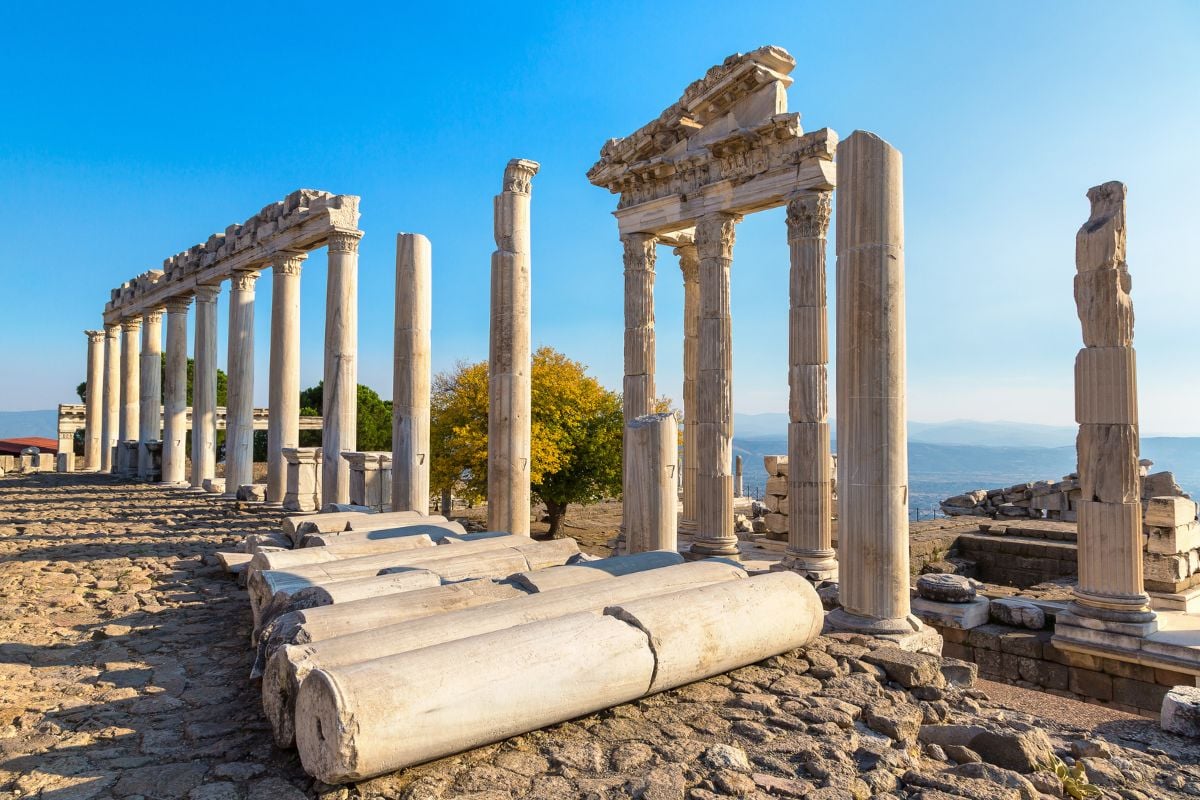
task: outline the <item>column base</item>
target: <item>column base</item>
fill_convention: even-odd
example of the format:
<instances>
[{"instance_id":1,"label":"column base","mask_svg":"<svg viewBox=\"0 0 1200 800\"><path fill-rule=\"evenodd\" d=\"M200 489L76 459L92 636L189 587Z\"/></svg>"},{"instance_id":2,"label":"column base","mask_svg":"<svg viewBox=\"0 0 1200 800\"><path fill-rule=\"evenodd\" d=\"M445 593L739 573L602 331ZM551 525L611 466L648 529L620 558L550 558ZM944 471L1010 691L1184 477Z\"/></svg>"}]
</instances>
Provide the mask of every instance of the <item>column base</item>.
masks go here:
<instances>
[{"instance_id":1,"label":"column base","mask_svg":"<svg viewBox=\"0 0 1200 800\"><path fill-rule=\"evenodd\" d=\"M1121 603L1106 602L1107 608L1098 608L1090 602L1091 594L1077 592L1077 598L1069 604L1065 612L1059 613L1056 618L1055 637L1085 645L1131 649L1137 649L1137 641L1158 631L1157 617L1153 611L1136 607L1119 610L1110 607ZM1136 606L1137 600L1136 596L1127 599L1126 606Z\"/></svg>"},{"instance_id":2,"label":"column base","mask_svg":"<svg viewBox=\"0 0 1200 800\"><path fill-rule=\"evenodd\" d=\"M679 519L677 526L677 532L681 535L694 536L697 531L697 525L695 520L687 519Z\"/></svg>"},{"instance_id":3,"label":"column base","mask_svg":"<svg viewBox=\"0 0 1200 800\"><path fill-rule=\"evenodd\" d=\"M681 554L688 560L698 560L711 557L722 557L736 560L740 558L740 550L738 546L738 539L727 540L697 540L692 543L688 551Z\"/></svg>"},{"instance_id":4,"label":"column base","mask_svg":"<svg viewBox=\"0 0 1200 800\"><path fill-rule=\"evenodd\" d=\"M826 626L837 631L860 633L875 636L908 636L923 631L924 625L918 618L911 614L905 617L888 619L864 616L849 612L842 608L838 608L826 614Z\"/></svg>"},{"instance_id":5,"label":"column base","mask_svg":"<svg viewBox=\"0 0 1200 800\"><path fill-rule=\"evenodd\" d=\"M806 553L788 551L780 562L771 567L771 571L791 571L799 573L812 582L817 584L829 582L836 582L838 577L838 564L833 555L833 550L827 551L810 551Z\"/></svg>"}]
</instances>

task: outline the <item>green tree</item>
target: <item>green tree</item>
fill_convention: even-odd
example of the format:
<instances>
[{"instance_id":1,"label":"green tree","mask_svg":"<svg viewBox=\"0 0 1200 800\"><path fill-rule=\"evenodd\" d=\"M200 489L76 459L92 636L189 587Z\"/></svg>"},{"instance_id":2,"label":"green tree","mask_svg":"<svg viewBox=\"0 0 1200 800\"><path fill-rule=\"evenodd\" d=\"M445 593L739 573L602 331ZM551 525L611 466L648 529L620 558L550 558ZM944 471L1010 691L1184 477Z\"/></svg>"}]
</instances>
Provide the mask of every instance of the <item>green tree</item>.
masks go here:
<instances>
[{"instance_id":1,"label":"green tree","mask_svg":"<svg viewBox=\"0 0 1200 800\"><path fill-rule=\"evenodd\" d=\"M382 399L376 391L360 383L357 387L357 401L356 448L361 451L391 451L392 401ZM301 416L321 416L323 405L323 380L316 385L300 392ZM301 435L301 446L318 446L320 442L320 431L303 431Z\"/></svg>"},{"instance_id":2,"label":"green tree","mask_svg":"<svg viewBox=\"0 0 1200 800\"><path fill-rule=\"evenodd\" d=\"M605 389L586 372L586 366L546 346L534 353L531 374L532 395L530 484L534 497L546 505L551 536L557 536L571 504L590 504L621 493L621 444L623 424L620 395ZM431 485L439 490L457 486L459 493L476 500L487 495L488 363L459 363L453 371L435 376L431 401Z\"/></svg>"}]
</instances>

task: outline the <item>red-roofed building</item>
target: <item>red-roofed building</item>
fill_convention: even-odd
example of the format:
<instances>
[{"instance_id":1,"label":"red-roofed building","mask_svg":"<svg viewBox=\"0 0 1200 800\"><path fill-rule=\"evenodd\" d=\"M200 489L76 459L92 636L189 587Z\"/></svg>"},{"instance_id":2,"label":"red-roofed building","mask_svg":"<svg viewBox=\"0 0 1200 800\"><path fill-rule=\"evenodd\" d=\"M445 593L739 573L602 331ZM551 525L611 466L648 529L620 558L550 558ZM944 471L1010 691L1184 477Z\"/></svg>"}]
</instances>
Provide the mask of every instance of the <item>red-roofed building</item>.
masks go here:
<instances>
[{"instance_id":1,"label":"red-roofed building","mask_svg":"<svg viewBox=\"0 0 1200 800\"><path fill-rule=\"evenodd\" d=\"M35 437L25 437L0 439L0 454L11 455L20 455L21 451L28 447L37 447L43 453L58 453L58 444L57 440L44 437Z\"/></svg>"}]
</instances>

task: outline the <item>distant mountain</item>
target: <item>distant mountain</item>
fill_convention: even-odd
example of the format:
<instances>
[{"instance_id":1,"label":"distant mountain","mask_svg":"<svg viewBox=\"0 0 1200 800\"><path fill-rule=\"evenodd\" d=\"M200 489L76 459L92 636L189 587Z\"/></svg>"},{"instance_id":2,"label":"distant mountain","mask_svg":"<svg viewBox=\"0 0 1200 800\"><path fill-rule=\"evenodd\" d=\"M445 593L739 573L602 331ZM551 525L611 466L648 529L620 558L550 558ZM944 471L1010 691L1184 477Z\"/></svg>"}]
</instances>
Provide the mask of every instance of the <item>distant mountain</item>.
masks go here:
<instances>
[{"instance_id":1,"label":"distant mountain","mask_svg":"<svg viewBox=\"0 0 1200 800\"><path fill-rule=\"evenodd\" d=\"M29 436L41 436L53 439L57 437L57 409L50 410L18 411L0 411L0 439L14 438Z\"/></svg>"}]
</instances>

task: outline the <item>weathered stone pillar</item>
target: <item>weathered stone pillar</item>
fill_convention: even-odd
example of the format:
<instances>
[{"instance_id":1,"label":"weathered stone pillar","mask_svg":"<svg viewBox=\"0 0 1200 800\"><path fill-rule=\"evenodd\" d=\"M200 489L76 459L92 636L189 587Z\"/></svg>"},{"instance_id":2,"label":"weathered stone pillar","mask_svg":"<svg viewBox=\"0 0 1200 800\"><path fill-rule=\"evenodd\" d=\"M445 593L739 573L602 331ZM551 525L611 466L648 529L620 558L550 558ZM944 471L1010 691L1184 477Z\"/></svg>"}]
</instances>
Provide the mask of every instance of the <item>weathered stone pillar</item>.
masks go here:
<instances>
[{"instance_id":1,"label":"weathered stone pillar","mask_svg":"<svg viewBox=\"0 0 1200 800\"><path fill-rule=\"evenodd\" d=\"M1126 259L1125 186L1116 181L1088 189L1091 214L1076 236L1075 297L1085 345L1075 361L1076 420L1080 425L1077 444L1078 470L1082 493L1078 517L1078 582L1068 614L1058 616L1056 635L1087 639L1087 629L1100 629L1112 634L1144 636L1158 627L1143 584L1143 540L1139 469L1139 442L1135 352L1133 346L1134 315Z\"/></svg>"},{"instance_id":2,"label":"weathered stone pillar","mask_svg":"<svg viewBox=\"0 0 1200 800\"><path fill-rule=\"evenodd\" d=\"M232 273L229 305L229 322L225 466L225 497L236 497L239 486L253 482L253 400L254 374L254 310L255 288L258 272L253 269Z\"/></svg>"},{"instance_id":3,"label":"weathered stone pillar","mask_svg":"<svg viewBox=\"0 0 1200 800\"><path fill-rule=\"evenodd\" d=\"M116 448L119 437L121 381L120 358L119 325L105 326L103 385L102 434L100 460L100 470L106 472L116 472Z\"/></svg>"},{"instance_id":4,"label":"weathered stone pillar","mask_svg":"<svg viewBox=\"0 0 1200 800\"><path fill-rule=\"evenodd\" d=\"M840 608L830 613L827 620L838 628L882 634L913 634L922 624L910 613L906 409L902 163L899 151L874 134L858 130L838 146L837 237L837 435L839 450L839 492ZM800 497L790 497L793 514L804 502ZM790 470L802 468L789 458Z\"/></svg>"},{"instance_id":5,"label":"weathered stone pillar","mask_svg":"<svg viewBox=\"0 0 1200 800\"><path fill-rule=\"evenodd\" d=\"M322 450L318 448L283 448L281 452L287 465L286 472L286 490L283 502L283 509L287 511L308 512L320 511L321 505L321 472Z\"/></svg>"},{"instance_id":6,"label":"weathered stone pillar","mask_svg":"<svg viewBox=\"0 0 1200 800\"><path fill-rule=\"evenodd\" d=\"M187 394L187 336L188 309L191 304L191 295L181 295L167 301L166 361L162 443L162 482L174 485L184 484L186 480Z\"/></svg>"},{"instance_id":7,"label":"weathered stone pillar","mask_svg":"<svg viewBox=\"0 0 1200 800\"><path fill-rule=\"evenodd\" d=\"M431 245L427 238L419 234L399 233L397 239L394 338L393 424L391 510L428 513L430 494L430 456L431 326L432 306Z\"/></svg>"},{"instance_id":8,"label":"weathered stone pillar","mask_svg":"<svg viewBox=\"0 0 1200 800\"><path fill-rule=\"evenodd\" d=\"M393 460L391 452L343 452L342 456L350 465L350 504L369 507L376 511L384 511L392 507L392 486ZM428 508L412 509L421 514L428 514Z\"/></svg>"},{"instance_id":9,"label":"weathered stone pillar","mask_svg":"<svg viewBox=\"0 0 1200 800\"><path fill-rule=\"evenodd\" d=\"M98 330L84 331L88 338L86 387L85 392L86 403L83 470L94 471L100 469L103 430L101 418L103 405L104 375L103 352L105 332Z\"/></svg>"},{"instance_id":10,"label":"weathered stone pillar","mask_svg":"<svg viewBox=\"0 0 1200 800\"><path fill-rule=\"evenodd\" d=\"M531 436L530 234L530 203L531 181L539 168L538 162L514 158L506 165L502 193L494 198L494 230L497 249L492 255L491 286L491 317L489 369L488 502L488 529L529 536L531 501L530 475Z\"/></svg>"},{"instance_id":11,"label":"weathered stone pillar","mask_svg":"<svg viewBox=\"0 0 1200 800\"><path fill-rule=\"evenodd\" d=\"M738 554L738 541L734 531L733 485L732 331L730 297L730 276L736 224L741 220L737 215L718 213L702 217L696 225L696 245L699 257L700 304L697 402L697 529L690 551L691 557L734 556Z\"/></svg>"},{"instance_id":12,"label":"weathered stone pillar","mask_svg":"<svg viewBox=\"0 0 1200 800\"><path fill-rule=\"evenodd\" d=\"M323 460L322 492L323 504L349 502L349 466L340 455L341 451L356 451L357 389L357 289L358 249L362 235L361 231L336 231L329 237L326 308L323 395L323 429L322 438Z\"/></svg>"},{"instance_id":13,"label":"weathered stone pillar","mask_svg":"<svg viewBox=\"0 0 1200 800\"><path fill-rule=\"evenodd\" d=\"M137 440L139 429L140 375L139 364L141 317L122 320L121 372L121 412L118 437L119 439L117 465L117 473L123 477L130 477L136 470L136 464L130 464L128 442Z\"/></svg>"},{"instance_id":14,"label":"weathered stone pillar","mask_svg":"<svg viewBox=\"0 0 1200 800\"><path fill-rule=\"evenodd\" d=\"M216 301L220 291L220 285L198 285L196 289L195 337L192 412L192 465L190 484L193 490L203 490L204 481L215 478L217 382L217 310Z\"/></svg>"},{"instance_id":15,"label":"weathered stone pillar","mask_svg":"<svg viewBox=\"0 0 1200 800\"><path fill-rule=\"evenodd\" d=\"M674 551L677 547L677 499L678 437L674 414L663 413L642 416L626 424L625 454L630 480L630 493L625 496L623 513L626 542L625 553L634 553L665 549Z\"/></svg>"},{"instance_id":16,"label":"weathered stone pillar","mask_svg":"<svg viewBox=\"0 0 1200 800\"><path fill-rule=\"evenodd\" d=\"M693 243L679 247L674 250L679 259L684 285L683 404L683 420L684 424L682 470L682 513L679 525L679 532L693 534L696 529L697 499L697 445L696 441L697 419L697 381L699 350L699 311L700 295L699 272L699 254Z\"/></svg>"},{"instance_id":17,"label":"weathered stone pillar","mask_svg":"<svg viewBox=\"0 0 1200 800\"><path fill-rule=\"evenodd\" d=\"M286 491L287 463L282 453L283 448L296 448L299 443L300 388L299 383L300 357L300 278L302 265L307 256L298 252L277 252L272 255L271 262L273 271L271 333L269 364L269 412L267 440L267 478L264 501L273 504L282 503Z\"/></svg>"},{"instance_id":18,"label":"weathered stone pillar","mask_svg":"<svg viewBox=\"0 0 1200 800\"><path fill-rule=\"evenodd\" d=\"M836 575L837 564L832 543L832 490L830 429L828 419L828 390L827 383L828 341L826 287L826 243L832 208L831 192L803 193L788 203L787 217L790 258L789 369L790 401L789 405L788 548L782 567L800 572L813 580L830 580Z\"/></svg>"},{"instance_id":19,"label":"weathered stone pillar","mask_svg":"<svg viewBox=\"0 0 1200 800\"><path fill-rule=\"evenodd\" d=\"M140 480L149 480L152 469L150 455L140 443L161 441L162 401L162 326L163 308L147 311L143 316L142 344L140 362L140 402L138 440L137 475Z\"/></svg>"},{"instance_id":20,"label":"weathered stone pillar","mask_svg":"<svg viewBox=\"0 0 1200 800\"><path fill-rule=\"evenodd\" d=\"M734 494L735 498L740 498L744 496L744 470L743 457L739 454L735 459L734 486Z\"/></svg>"}]
</instances>

